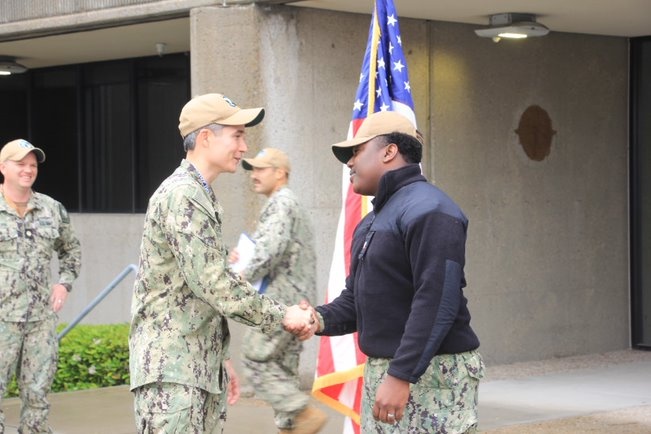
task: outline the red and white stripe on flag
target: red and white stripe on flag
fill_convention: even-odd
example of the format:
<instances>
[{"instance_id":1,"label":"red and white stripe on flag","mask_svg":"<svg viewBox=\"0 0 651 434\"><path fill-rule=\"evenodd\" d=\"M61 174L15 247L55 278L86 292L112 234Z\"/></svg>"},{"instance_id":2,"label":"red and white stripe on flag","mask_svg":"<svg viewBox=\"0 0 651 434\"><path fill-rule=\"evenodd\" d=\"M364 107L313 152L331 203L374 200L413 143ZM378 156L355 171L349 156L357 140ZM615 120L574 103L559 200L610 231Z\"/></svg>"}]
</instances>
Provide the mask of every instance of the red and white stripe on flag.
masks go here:
<instances>
[{"instance_id":1,"label":"red and white stripe on flag","mask_svg":"<svg viewBox=\"0 0 651 434\"><path fill-rule=\"evenodd\" d=\"M363 120L371 113L390 110L398 111L416 123L406 60L404 55L396 10L392 0L376 0L369 31L368 41L360 76L348 137L353 138ZM343 434L360 434L360 419L363 384L363 370L366 357L359 349L356 333L343 336L321 337L313 390L313 396L346 416ZM356 195L349 181L349 169L343 165L342 178L342 209L339 218L326 298L326 304L339 296L345 285L345 280L350 268L350 248L355 227L371 208L371 197Z\"/></svg>"}]
</instances>

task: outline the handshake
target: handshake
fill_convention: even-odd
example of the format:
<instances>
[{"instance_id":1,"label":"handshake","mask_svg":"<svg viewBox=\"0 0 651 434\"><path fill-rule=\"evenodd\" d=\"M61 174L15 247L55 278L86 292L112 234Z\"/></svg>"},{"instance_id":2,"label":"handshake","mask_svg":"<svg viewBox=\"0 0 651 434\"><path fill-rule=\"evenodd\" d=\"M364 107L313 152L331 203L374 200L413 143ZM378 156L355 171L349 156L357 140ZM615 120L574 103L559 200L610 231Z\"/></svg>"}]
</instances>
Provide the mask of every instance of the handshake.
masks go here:
<instances>
[{"instance_id":1,"label":"handshake","mask_svg":"<svg viewBox=\"0 0 651 434\"><path fill-rule=\"evenodd\" d=\"M311 338L319 329L319 322L316 310L306 301L301 301L298 305L294 305L287 308L282 324L285 331L293 334L301 340L305 340Z\"/></svg>"}]
</instances>

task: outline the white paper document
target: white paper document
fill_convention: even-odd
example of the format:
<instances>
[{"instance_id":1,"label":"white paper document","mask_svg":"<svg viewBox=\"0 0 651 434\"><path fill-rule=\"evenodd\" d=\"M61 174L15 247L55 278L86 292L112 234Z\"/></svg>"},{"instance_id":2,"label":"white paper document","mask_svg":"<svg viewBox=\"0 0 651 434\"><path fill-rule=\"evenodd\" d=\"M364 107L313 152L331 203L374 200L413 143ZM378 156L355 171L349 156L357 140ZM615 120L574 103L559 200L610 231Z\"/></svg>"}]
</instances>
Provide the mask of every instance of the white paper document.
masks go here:
<instances>
[{"instance_id":1,"label":"white paper document","mask_svg":"<svg viewBox=\"0 0 651 434\"><path fill-rule=\"evenodd\" d=\"M253 256L255 248L255 241L249 237L246 233L242 233L239 238L237 247L239 258L237 262L231 264L231 268L238 274L246 268L250 262ZM264 293L268 282L267 276L257 281L250 284L260 293Z\"/></svg>"}]
</instances>

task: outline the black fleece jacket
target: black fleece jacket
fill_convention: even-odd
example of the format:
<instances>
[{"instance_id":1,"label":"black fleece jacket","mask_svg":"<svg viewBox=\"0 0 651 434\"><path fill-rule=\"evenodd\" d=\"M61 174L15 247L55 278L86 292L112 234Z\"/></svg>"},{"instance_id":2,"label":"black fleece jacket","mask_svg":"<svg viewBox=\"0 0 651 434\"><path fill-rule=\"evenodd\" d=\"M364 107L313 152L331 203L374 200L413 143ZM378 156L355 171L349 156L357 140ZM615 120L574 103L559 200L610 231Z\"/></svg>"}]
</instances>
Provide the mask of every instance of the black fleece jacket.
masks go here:
<instances>
[{"instance_id":1,"label":"black fleece jacket","mask_svg":"<svg viewBox=\"0 0 651 434\"><path fill-rule=\"evenodd\" d=\"M358 332L360 349L369 357L392 359L388 371L390 375L414 383L418 381L435 355L459 353L479 348L479 340L470 326L470 316L462 289L465 285L464 271L467 219L461 210L446 194L425 179L416 163L385 173L381 180L377 194L373 202L374 208L356 227L352 243L351 268L342 294L329 304L316 307L324 320L325 327L320 334L332 336Z\"/></svg>"}]
</instances>

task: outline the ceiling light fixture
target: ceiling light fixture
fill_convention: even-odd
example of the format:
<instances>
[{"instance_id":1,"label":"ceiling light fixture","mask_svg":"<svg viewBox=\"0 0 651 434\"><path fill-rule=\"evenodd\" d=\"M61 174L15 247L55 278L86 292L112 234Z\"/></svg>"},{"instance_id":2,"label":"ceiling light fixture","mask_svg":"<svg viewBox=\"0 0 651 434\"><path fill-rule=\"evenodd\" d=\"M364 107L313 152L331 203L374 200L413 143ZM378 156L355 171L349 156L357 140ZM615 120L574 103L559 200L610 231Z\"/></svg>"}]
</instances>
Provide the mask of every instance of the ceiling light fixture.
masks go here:
<instances>
[{"instance_id":1,"label":"ceiling light fixture","mask_svg":"<svg viewBox=\"0 0 651 434\"><path fill-rule=\"evenodd\" d=\"M163 57L164 53L165 55L167 51L167 44L162 42L158 42L155 44L156 50L156 51L159 57Z\"/></svg>"},{"instance_id":2,"label":"ceiling light fixture","mask_svg":"<svg viewBox=\"0 0 651 434\"><path fill-rule=\"evenodd\" d=\"M6 56L0 56L0 75L7 75L23 73L27 71L27 67L21 64L17 63L14 57Z\"/></svg>"},{"instance_id":3,"label":"ceiling light fixture","mask_svg":"<svg viewBox=\"0 0 651 434\"><path fill-rule=\"evenodd\" d=\"M490 16L488 28L475 30L476 34L481 37L492 38L494 42L498 42L503 38L517 39L522 38L543 36L549 34L549 29L542 24L536 22L536 15L527 13L501 13Z\"/></svg>"}]
</instances>

